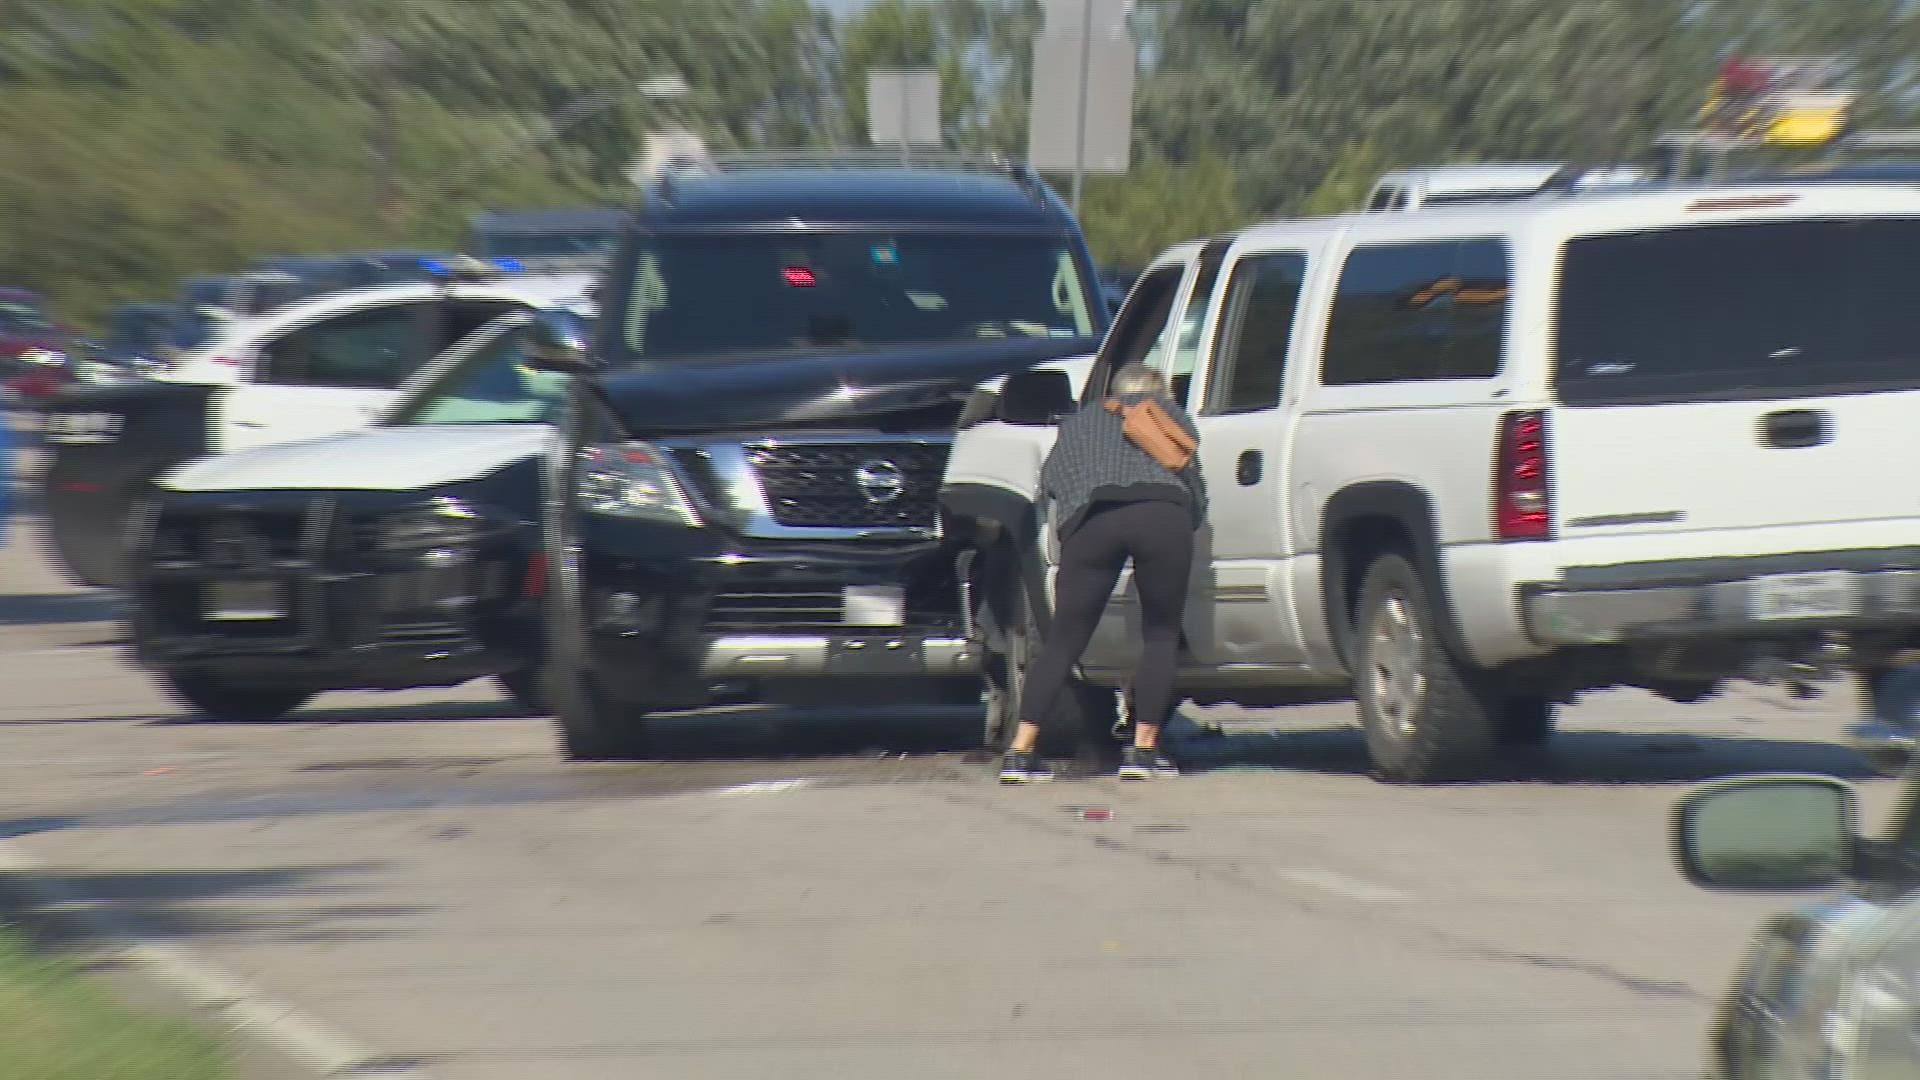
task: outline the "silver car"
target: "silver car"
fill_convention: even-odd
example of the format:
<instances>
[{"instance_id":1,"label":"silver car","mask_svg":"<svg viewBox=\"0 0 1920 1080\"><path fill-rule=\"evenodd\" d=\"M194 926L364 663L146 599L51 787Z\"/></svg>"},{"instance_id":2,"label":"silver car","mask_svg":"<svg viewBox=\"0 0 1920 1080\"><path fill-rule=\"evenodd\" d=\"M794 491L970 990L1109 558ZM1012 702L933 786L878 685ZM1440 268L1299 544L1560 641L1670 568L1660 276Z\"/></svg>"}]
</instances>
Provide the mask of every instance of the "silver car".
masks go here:
<instances>
[{"instance_id":1,"label":"silver car","mask_svg":"<svg viewBox=\"0 0 1920 1080\"><path fill-rule=\"evenodd\" d=\"M1851 728L1852 742L1882 769L1905 768L1902 802L1885 836L1861 836L1857 796L1850 785L1829 776L1786 774L1744 776L1715 782L1690 792L1676 807L1672 840L1682 873L1700 887L1742 890L1815 890L1843 884L1845 891L1768 919L1757 932L1714 1025L1705 1076L1713 1080L1910 1080L1920 1076L1920 764L1911 755L1911 728L1875 719Z\"/></svg>"}]
</instances>

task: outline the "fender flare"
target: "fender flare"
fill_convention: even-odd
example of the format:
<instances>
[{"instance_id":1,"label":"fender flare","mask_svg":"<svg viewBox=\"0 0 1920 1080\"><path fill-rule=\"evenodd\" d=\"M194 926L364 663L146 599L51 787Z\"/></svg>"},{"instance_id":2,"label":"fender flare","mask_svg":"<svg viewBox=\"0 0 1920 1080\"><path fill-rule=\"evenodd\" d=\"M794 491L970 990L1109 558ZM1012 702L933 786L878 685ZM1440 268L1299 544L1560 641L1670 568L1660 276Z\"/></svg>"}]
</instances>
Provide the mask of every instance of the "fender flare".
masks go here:
<instances>
[{"instance_id":1,"label":"fender flare","mask_svg":"<svg viewBox=\"0 0 1920 1080\"><path fill-rule=\"evenodd\" d=\"M1343 488L1328 499L1323 510L1320 537L1323 612L1333 649L1340 662L1351 672L1354 663L1347 647L1352 616L1346 600L1350 578L1365 569L1349 566L1340 537L1353 522L1367 517L1394 521L1411 541L1413 566L1425 585L1443 643L1454 656L1470 662L1474 654L1467 645L1440 564L1437 520L1429 494L1403 481L1369 481Z\"/></svg>"}]
</instances>

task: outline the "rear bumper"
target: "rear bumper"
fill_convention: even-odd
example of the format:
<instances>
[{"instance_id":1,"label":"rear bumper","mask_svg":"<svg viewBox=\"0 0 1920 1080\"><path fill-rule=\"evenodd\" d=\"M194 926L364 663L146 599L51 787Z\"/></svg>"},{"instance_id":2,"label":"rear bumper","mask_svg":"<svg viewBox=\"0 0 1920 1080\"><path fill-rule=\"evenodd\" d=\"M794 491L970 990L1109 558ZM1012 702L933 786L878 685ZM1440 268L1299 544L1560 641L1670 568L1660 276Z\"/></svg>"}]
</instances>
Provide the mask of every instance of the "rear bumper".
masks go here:
<instances>
[{"instance_id":1,"label":"rear bumper","mask_svg":"<svg viewBox=\"0 0 1920 1080\"><path fill-rule=\"evenodd\" d=\"M1520 606L1525 633L1533 643L1549 647L1610 645L1640 641L1685 638L1769 638L1830 629L1878 628L1920 625L1920 549L1904 548L1682 560L1568 568L1558 580L1520 586Z\"/></svg>"}]
</instances>

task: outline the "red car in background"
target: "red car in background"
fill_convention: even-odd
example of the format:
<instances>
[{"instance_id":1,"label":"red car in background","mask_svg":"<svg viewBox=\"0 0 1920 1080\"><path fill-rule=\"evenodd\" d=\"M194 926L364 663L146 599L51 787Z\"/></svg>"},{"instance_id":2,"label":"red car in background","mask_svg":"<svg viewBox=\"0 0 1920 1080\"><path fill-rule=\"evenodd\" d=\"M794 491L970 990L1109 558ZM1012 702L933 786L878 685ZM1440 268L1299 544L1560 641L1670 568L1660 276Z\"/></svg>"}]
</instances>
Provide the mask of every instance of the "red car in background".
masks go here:
<instances>
[{"instance_id":1,"label":"red car in background","mask_svg":"<svg viewBox=\"0 0 1920 1080\"><path fill-rule=\"evenodd\" d=\"M77 334L72 328L56 324L48 314L42 297L26 289L0 287L0 384L14 401L31 402L43 399L72 379L72 354Z\"/></svg>"}]
</instances>

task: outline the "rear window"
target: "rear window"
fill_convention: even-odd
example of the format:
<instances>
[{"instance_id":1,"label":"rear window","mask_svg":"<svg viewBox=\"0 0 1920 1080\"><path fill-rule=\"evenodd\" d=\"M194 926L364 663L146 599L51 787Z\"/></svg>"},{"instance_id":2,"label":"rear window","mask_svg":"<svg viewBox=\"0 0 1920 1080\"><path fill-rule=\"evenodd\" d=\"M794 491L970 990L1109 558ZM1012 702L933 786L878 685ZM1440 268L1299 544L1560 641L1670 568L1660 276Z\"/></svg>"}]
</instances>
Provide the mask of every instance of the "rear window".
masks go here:
<instances>
[{"instance_id":1,"label":"rear window","mask_svg":"<svg viewBox=\"0 0 1920 1080\"><path fill-rule=\"evenodd\" d=\"M1920 220L1880 218L1700 226L1575 239L1565 247L1556 325L1556 380L1561 401L1570 404L1783 397L1920 387L1920 308L1912 298L1920 276Z\"/></svg>"}]
</instances>

